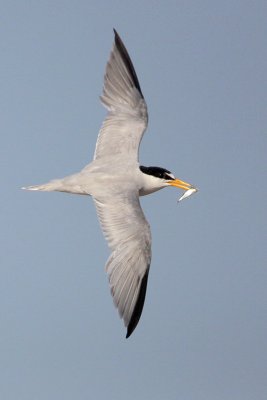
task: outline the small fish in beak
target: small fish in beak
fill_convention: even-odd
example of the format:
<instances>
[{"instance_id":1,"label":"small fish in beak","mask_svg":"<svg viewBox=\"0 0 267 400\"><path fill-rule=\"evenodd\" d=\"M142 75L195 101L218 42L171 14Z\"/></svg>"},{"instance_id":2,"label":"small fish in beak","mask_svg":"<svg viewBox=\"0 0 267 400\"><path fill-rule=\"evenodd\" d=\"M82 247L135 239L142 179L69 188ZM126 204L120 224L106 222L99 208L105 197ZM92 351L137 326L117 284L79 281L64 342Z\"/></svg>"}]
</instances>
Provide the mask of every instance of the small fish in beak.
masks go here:
<instances>
[{"instance_id":1,"label":"small fish in beak","mask_svg":"<svg viewBox=\"0 0 267 400\"><path fill-rule=\"evenodd\" d=\"M198 189L193 187L185 191L185 193L178 199L178 203L179 202L185 199L186 198L187 198L198 191Z\"/></svg>"}]
</instances>

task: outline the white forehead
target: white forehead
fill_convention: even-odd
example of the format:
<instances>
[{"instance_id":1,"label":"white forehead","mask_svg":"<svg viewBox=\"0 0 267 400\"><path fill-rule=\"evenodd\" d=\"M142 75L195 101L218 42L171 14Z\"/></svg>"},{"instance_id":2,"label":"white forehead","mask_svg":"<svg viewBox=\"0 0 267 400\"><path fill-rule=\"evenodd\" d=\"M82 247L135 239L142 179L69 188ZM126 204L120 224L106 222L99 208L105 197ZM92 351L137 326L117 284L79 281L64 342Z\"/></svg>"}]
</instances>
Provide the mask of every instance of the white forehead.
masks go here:
<instances>
[{"instance_id":1,"label":"white forehead","mask_svg":"<svg viewBox=\"0 0 267 400\"><path fill-rule=\"evenodd\" d=\"M175 179L175 176L171 173L166 173L166 175L168 175L171 179Z\"/></svg>"}]
</instances>

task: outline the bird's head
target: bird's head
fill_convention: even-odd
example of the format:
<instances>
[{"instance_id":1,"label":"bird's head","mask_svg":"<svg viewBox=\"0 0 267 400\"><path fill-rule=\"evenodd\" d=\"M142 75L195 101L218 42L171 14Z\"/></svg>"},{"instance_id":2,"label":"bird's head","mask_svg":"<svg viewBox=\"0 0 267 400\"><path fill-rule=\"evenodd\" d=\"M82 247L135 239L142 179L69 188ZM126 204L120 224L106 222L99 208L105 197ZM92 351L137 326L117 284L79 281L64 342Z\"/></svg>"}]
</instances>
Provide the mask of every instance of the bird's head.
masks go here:
<instances>
[{"instance_id":1,"label":"bird's head","mask_svg":"<svg viewBox=\"0 0 267 400\"><path fill-rule=\"evenodd\" d=\"M147 175L147 178L145 180L145 184L141 191L141 195L148 194L161 189L168 186L172 186L177 187L186 191L191 190L196 191L196 188L190 184L181 180L177 178L169 171L163 168L159 167L151 166L147 167L143 166L140 166L140 169L143 174Z\"/></svg>"}]
</instances>

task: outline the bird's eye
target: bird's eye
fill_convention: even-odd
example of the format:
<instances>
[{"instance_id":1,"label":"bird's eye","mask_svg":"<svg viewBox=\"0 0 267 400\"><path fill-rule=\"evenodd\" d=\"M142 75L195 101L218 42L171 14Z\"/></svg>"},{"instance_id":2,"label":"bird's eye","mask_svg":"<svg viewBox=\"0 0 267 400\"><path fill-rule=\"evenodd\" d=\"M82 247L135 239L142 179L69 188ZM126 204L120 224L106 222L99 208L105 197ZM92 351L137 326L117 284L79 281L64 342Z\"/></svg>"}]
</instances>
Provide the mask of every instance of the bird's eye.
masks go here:
<instances>
[{"instance_id":1,"label":"bird's eye","mask_svg":"<svg viewBox=\"0 0 267 400\"><path fill-rule=\"evenodd\" d=\"M171 172L163 168L151 166L150 167L140 166L140 169L143 173L154 176L154 177L166 180L174 180L175 178Z\"/></svg>"}]
</instances>

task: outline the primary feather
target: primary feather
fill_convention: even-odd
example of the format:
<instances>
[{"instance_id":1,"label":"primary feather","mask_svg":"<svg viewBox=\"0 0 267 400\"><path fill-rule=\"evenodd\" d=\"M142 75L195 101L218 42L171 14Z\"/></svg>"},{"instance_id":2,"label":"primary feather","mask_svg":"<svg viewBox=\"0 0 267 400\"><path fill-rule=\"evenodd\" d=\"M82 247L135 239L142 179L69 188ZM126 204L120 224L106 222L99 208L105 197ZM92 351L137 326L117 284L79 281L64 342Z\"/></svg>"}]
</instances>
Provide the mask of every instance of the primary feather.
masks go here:
<instances>
[{"instance_id":1,"label":"primary feather","mask_svg":"<svg viewBox=\"0 0 267 400\"><path fill-rule=\"evenodd\" d=\"M147 109L135 71L129 56L118 34L115 30L115 40L105 72L103 94L102 92L101 101L109 111L100 131L98 137L95 150L94 159L121 153L130 157L136 160L138 159L138 148L148 122Z\"/></svg>"}]
</instances>

